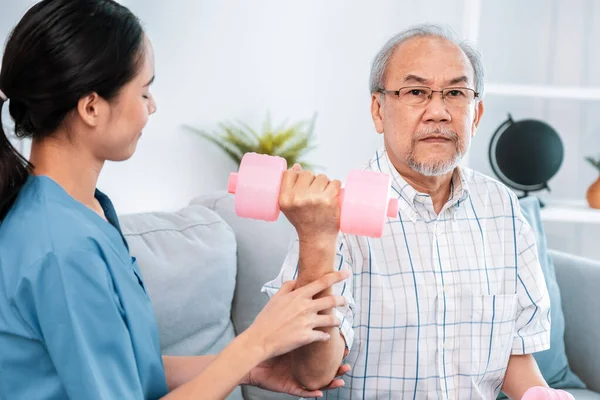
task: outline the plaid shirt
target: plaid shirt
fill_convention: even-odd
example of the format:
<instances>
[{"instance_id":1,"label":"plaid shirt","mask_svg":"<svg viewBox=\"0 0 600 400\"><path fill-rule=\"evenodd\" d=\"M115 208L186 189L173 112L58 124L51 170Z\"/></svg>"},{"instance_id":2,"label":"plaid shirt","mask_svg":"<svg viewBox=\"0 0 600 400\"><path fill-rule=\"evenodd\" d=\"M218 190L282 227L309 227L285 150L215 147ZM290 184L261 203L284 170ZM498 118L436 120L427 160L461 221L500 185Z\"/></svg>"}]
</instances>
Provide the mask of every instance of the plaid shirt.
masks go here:
<instances>
[{"instance_id":1,"label":"plaid shirt","mask_svg":"<svg viewBox=\"0 0 600 400\"><path fill-rule=\"evenodd\" d=\"M382 238L376 239L340 234L335 268L353 270L353 278L334 286L334 293L346 296L349 305L335 310L342 321L340 329L350 350L345 361L353 368L344 378L346 386L326 393L326 399L495 399L501 388L510 355L532 353L548 349L550 344L550 302L538 257L534 234L520 211L517 197L500 183L468 169L456 169L451 182L451 195L439 215L435 214L430 196L418 192L403 179L392 165L385 151L378 151L366 169L388 173L392 178L392 192L399 198L400 210L398 218L388 220ZM271 296L281 287L282 282L296 278L299 246L296 242L287 256L280 273L274 280L265 284L263 290Z\"/></svg>"}]
</instances>

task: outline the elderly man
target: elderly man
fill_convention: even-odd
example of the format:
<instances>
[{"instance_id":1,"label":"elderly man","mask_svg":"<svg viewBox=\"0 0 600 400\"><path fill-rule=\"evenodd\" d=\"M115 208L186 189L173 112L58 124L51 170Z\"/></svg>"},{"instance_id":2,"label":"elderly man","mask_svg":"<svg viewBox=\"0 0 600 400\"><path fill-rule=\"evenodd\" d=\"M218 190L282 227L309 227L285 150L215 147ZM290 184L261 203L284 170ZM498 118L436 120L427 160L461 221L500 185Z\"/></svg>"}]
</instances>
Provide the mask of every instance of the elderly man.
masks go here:
<instances>
[{"instance_id":1,"label":"elderly man","mask_svg":"<svg viewBox=\"0 0 600 400\"><path fill-rule=\"evenodd\" d=\"M531 353L549 349L549 297L538 259L534 235L521 213L516 196L499 182L458 165L469 146L483 114L483 68L480 56L471 47L440 27L424 24L396 35L380 50L373 63L370 80L372 118L377 132L384 135L384 149L376 152L366 169L391 174L393 194L397 196L401 207L397 218L388 220L382 239L339 235L338 182L297 170L285 172L283 184L296 187L296 194L280 199L281 207L298 231L298 241L286 258L280 274L262 289L272 296L285 280L296 279L298 288L335 269L351 269L354 276L332 290L348 299L348 305L330 311L339 317L341 328L328 330L330 340L311 344L293 352L295 377L308 388L318 388L330 383L344 357L353 369L345 378L345 387L328 393L328 399L495 399L501 389L511 398L520 399L531 386L547 386ZM314 203L313 214L298 214L298 204Z\"/></svg>"}]
</instances>

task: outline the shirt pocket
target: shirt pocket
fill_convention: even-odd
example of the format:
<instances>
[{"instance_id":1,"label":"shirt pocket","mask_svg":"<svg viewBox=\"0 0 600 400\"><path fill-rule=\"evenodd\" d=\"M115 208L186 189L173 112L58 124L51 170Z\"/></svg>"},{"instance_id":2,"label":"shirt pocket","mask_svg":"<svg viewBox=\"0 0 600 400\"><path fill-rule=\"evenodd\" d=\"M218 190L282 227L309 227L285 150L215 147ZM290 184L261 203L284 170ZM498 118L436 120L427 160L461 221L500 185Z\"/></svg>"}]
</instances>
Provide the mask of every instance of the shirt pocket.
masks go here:
<instances>
[{"instance_id":1,"label":"shirt pocket","mask_svg":"<svg viewBox=\"0 0 600 400\"><path fill-rule=\"evenodd\" d=\"M515 323L517 300L517 294L503 294L501 295L476 295L463 299L462 303L469 323L461 330L461 352L466 352L463 367L470 370L468 374L475 386L479 387L481 393L492 393L496 388L501 386L506 370L511 351L515 330Z\"/></svg>"}]
</instances>

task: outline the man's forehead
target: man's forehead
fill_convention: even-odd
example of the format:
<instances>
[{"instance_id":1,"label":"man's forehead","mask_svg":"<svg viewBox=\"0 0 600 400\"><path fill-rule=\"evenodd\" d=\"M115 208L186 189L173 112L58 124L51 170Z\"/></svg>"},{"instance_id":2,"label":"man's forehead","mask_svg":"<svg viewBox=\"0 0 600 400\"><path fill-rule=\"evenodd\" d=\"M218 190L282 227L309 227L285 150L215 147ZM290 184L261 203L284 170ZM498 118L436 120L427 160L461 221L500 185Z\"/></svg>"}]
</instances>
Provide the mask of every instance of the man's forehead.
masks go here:
<instances>
[{"instance_id":1,"label":"man's forehead","mask_svg":"<svg viewBox=\"0 0 600 400\"><path fill-rule=\"evenodd\" d=\"M418 37L410 39L396 47L388 64L386 74L389 78L405 80L416 77L426 80L440 79L455 83L462 77L466 77L468 82L472 82L474 78L474 72L473 67L463 50L457 45L443 38L431 37Z\"/></svg>"}]
</instances>

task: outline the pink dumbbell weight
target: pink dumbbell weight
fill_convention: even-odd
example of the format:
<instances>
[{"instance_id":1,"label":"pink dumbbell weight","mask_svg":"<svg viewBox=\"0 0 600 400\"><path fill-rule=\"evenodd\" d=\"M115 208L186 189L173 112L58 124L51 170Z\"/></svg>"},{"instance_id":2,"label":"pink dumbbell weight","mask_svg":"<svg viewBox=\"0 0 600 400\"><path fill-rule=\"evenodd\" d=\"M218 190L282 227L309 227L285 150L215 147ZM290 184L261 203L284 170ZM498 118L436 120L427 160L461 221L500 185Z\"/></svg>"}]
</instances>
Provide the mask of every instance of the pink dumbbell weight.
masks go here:
<instances>
[{"instance_id":1,"label":"pink dumbbell weight","mask_svg":"<svg viewBox=\"0 0 600 400\"><path fill-rule=\"evenodd\" d=\"M539 386L535 386L537 387L532 387L526 391L521 400L574 400L574 396L567 392L562 390L557 390Z\"/></svg>"},{"instance_id":2,"label":"pink dumbbell weight","mask_svg":"<svg viewBox=\"0 0 600 400\"><path fill-rule=\"evenodd\" d=\"M372 237L381 237L385 223L386 217L398 217L398 200L394 198L389 199L391 179L387 174L358 170L350 172L345 187L340 193L341 209L340 230L346 233ZM268 221L273 221L277 219L280 213L279 202L279 195L283 173L287 168L287 164L284 158L254 153L248 153L243 156L238 173L232 173L229 178L228 187L228 192L235 195L235 210L237 215L242 217Z\"/></svg>"}]
</instances>

